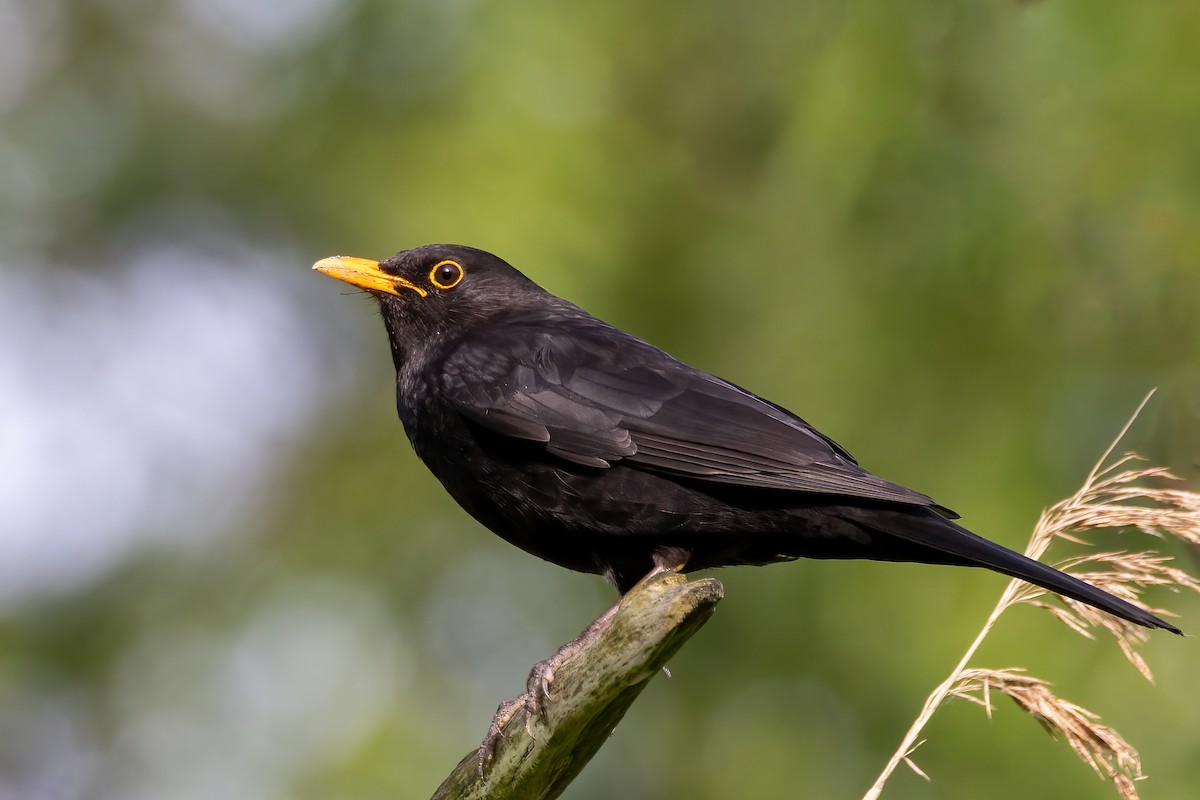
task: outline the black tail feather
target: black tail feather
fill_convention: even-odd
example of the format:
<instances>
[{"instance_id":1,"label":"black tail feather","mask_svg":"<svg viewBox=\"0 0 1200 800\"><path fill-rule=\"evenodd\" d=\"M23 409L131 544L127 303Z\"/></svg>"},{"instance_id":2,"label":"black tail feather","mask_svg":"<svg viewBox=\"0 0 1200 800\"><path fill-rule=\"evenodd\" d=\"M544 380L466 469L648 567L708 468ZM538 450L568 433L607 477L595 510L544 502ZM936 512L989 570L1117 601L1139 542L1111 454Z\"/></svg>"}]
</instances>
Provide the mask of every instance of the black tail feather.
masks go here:
<instances>
[{"instance_id":1,"label":"black tail feather","mask_svg":"<svg viewBox=\"0 0 1200 800\"><path fill-rule=\"evenodd\" d=\"M1081 580L981 537L945 518L930 511L872 509L870 515L864 515L857 521L879 531L950 557L947 561L981 566L1030 583L1097 608L1127 621L1149 628L1161 628L1176 634L1183 633L1180 629L1149 612Z\"/></svg>"}]
</instances>

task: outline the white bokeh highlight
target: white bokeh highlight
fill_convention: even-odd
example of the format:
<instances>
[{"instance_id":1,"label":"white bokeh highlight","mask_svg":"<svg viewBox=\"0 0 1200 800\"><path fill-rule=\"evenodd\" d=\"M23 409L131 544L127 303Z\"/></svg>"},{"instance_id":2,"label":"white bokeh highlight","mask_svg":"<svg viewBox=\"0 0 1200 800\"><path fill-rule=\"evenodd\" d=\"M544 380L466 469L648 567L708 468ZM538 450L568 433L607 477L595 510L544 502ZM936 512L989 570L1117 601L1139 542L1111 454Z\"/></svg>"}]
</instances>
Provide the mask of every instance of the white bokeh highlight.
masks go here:
<instances>
[{"instance_id":1,"label":"white bokeh highlight","mask_svg":"<svg viewBox=\"0 0 1200 800\"><path fill-rule=\"evenodd\" d=\"M116 264L96 270L0 265L0 567L0 608L82 586L149 546L189 545L235 527L268 493L274 472L288 458L290 443L340 391L349 389L353 361L330 350L348 337L333 335L325 315L311 313L317 283L300 258L211 232L191 243L156 240L135 244Z\"/></svg>"}]
</instances>

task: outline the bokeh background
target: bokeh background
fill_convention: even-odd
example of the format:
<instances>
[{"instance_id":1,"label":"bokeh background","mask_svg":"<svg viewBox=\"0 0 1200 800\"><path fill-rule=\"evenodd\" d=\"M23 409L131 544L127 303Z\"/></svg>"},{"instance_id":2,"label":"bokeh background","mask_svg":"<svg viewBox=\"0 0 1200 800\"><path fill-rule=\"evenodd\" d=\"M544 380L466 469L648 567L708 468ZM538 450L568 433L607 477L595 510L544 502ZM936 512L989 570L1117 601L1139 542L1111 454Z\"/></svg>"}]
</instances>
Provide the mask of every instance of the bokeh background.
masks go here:
<instances>
[{"instance_id":1,"label":"bokeh background","mask_svg":"<svg viewBox=\"0 0 1200 800\"><path fill-rule=\"evenodd\" d=\"M1151 4L802 2L362 0L0 0L0 796L3 800L424 798L480 738L498 701L520 691L528 666L571 637L613 600L600 578L567 573L509 548L457 510L411 453L393 412L391 363L372 302L307 269L333 253L378 257L431 241L463 242L497 252L553 291L703 367L789 406L844 443L869 469L937 496L980 532L1019 549L1041 509L1073 491L1147 390L1160 389L1126 443L1197 485L1200 444L1200 4L1179 0ZM655 681L568 798L859 798L991 607L1004 580L983 572L903 565L804 562L720 573L728 594L716 617L673 661L674 679ZM978 660L987 667L1026 666L1123 732L1145 755L1145 798L1193 800L1200 777L1197 640L1156 635L1145 649L1158 685L1144 683L1109 642L1088 642L1032 608L1005 619ZM933 782L902 770L884 795L891 798L1109 797L1111 790L1009 703L991 719L963 702L942 709L916 758ZM1160 594L1189 630L1200 630L1197 598ZM1190 568L1195 554L1168 546Z\"/></svg>"}]
</instances>

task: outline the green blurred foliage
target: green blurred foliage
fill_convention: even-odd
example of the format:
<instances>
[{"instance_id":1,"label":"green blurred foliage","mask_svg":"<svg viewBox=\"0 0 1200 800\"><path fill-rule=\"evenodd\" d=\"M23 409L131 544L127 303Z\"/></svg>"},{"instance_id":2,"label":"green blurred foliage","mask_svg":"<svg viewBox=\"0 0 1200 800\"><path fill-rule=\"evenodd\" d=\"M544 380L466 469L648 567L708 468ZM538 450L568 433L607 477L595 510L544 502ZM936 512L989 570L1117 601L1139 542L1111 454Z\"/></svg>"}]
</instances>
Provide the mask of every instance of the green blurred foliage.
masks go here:
<instances>
[{"instance_id":1,"label":"green blurred foliage","mask_svg":"<svg viewBox=\"0 0 1200 800\"><path fill-rule=\"evenodd\" d=\"M51 270L115 269L128 238L160 223L157 210L188 202L221 210L245 239L278 242L304 259L276 266L291 272L334 252L376 257L428 242L451 241L492 249L548 288L693 363L785 404L846 445L868 469L936 496L981 533L1020 549L1040 509L1073 491L1147 389L1161 389L1126 444L1196 483L1200 443L1200 7L1193 3L800 3L307 0L275 27L221 2L61 2L9 7L42 45L19 90L2 84L0 243L5 269L36 261ZM194 547L141 550L100 581L1 613L0 702L62 703L90 754L84 797L423 797L481 736L496 702L519 691L526 667L572 636L613 599L598 578L568 574L512 550L457 510L411 453L394 415L387 344L369 303L342 297L335 311L362 329L351 352L362 375L291 444L268 496L227 535ZM1004 581L984 572L904 565L807 563L722 572L728 595L714 619L645 695L568 797L858 797L869 785L922 703L979 627ZM1159 683L1145 685L1109 642L1086 642L1035 610L1015 610L996 632L979 663L1027 667L1128 736L1146 759L1145 798L1193 798L1200 775L1200 706L1192 700L1199 655L1194 640L1156 635L1145 649ZM1005 703L991 720L961 702L941 711L916 759L933 781L897 773L887 798L1108 797L1074 755ZM1200 606L1194 597L1153 596L1195 630ZM0 752L36 761L0 722ZM1196 554L1167 545L1193 568Z\"/></svg>"}]
</instances>

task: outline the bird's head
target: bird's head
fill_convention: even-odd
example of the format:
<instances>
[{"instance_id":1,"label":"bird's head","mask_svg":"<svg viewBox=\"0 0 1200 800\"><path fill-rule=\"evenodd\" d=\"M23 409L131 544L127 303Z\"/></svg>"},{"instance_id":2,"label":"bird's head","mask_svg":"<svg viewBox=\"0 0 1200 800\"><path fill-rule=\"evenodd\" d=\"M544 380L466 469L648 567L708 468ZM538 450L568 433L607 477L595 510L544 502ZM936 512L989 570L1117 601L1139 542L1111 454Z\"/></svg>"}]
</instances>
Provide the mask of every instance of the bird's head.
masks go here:
<instances>
[{"instance_id":1,"label":"bird's head","mask_svg":"<svg viewBox=\"0 0 1200 800\"><path fill-rule=\"evenodd\" d=\"M313 265L313 269L369 292L378 298L397 366L415 351L441 338L502 312L520 309L549 297L540 287L500 258L485 251L460 245L432 244L400 252L382 261L340 256L325 258Z\"/></svg>"}]
</instances>

